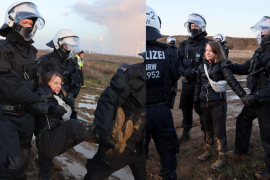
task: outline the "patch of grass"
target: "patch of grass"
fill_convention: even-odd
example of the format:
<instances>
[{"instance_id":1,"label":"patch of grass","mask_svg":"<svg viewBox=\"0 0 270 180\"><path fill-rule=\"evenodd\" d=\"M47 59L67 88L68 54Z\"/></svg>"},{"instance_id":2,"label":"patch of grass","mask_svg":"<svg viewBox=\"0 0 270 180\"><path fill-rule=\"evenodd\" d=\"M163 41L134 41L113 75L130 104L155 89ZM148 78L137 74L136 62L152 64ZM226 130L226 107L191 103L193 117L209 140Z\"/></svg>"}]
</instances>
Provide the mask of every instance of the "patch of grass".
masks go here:
<instances>
[{"instance_id":1,"label":"patch of grass","mask_svg":"<svg viewBox=\"0 0 270 180\"><path fill-rule=\"evenodd\" d=\"M187 149L183 149L182 152L181 150L179 154L182 155L188 155L192 152L191 151L189 148L185 148Z\"/></svg>"},{"instance_id":2,"label":"patch of grass","mask_svg":"<svg viewBox=\"0 0 270 180\"><path fill-rule=\"evenodd\" d=\"M90 61L86 61L84 65L83 71L84 77L84 82L86 86L103 88L107 87L109 84L111 79L116 72L120 64L108 62Z\"/></svg>"}]
</instances>

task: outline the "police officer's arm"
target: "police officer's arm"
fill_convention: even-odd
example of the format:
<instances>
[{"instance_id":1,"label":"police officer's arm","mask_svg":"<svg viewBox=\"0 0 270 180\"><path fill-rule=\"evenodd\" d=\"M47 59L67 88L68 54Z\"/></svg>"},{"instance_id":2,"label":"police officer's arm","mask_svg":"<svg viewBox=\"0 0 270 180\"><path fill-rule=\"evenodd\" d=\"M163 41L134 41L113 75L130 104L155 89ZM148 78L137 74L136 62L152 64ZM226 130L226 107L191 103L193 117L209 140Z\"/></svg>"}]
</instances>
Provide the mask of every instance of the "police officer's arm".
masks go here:
<instances>
[{"instance_id":1,"label":"police officer's arm","mask_svg":"<svg viewBox=\"0 0 270 180\"><path fill-rule=\"evenodd\" d=\"M197 80L195 84L195 88L193 102L198 102L200 101L199 97L201 92L201 88L202 84L201 79L201 72L202 74L201 70L203 67L203 63L201 63L198 68L197 79Z\"/></svg>"},{"instance_id":2,"label":"police officer's arm","mask_svg":"<svg viewBox=\"0 0 270 180\"><path fill-rule=\"evenodd\" d=\"M183 42L180 42L178 48L177 53L178 51L177 57L177 61L179 64L179 70L182 76L185 76L185 66L183 64L183 60L185 56L185 54L183 46Z\"/></svg>"},{"instance_id":3,"label":"police officer's arm","mask_svg":"<svg viewBox=\"0 0 270 180\"><path fill-rule=\"evenodd\" d=\"M170 75L170 79L172 80L172 84L175 84L181 76L178 65L177 64L176 60L175 58L174 60L175 56L169 56L169 61L170 73L169 71Z\"/></svg>"},{"instance_id":4,"label":"police officer's arm","mask_svg":"<svg viewBox=\"0 0 270 180\"><path fill-rule=\"evenodd\" d=\"M96 134L111 134L112 124L113 118L114 120L116 110L124 103L126 97L128 97L130 93L130 91L129 87L127 83L129 78L127 72L122 72L121 70L117 70L116 74L115 74L111 80L110 85L110 86L105 89L98 100L97 107L94 114L95 116L94 122L97 126Z\"/></svg>"},{"instance_id":5,"label":"police officer's arm","mask_svg":"<svg viewBox=\"0 0 270 180\"><path fill-rule=\"evenodd\" d=\"M234 68L232 69L231 69L233 73L233 74L242 75L247 75L249 74L249 70L251 65L251 60L252 59L248 60L243 64L234 64Z\"/></svg>"},{"instance_id":6,"label":"police officer's arm","mask_svg":"<svg viewBox=\"0 0 270 180\"><path fill-rule=\"evenodd\" d=\"M229 50L227 46L226 45L226 49L224 49L224 53L227 59L228 59Z\"/></svg>"},{"instance_id":7,"label":"police officer's arm","mask_svg":"<svg viewBox=\"0 0 270 180\"><path fill-rule=\"evenodd\" d=\"M261 102L268 102L269 104L270 100L270 76L268 77L268 81L264 88L255 93L255 97L256 101ZM270 62L268 62L268 64L266 66L266 71L268 71L269 75L270 73L269 73L270 71Z\"/></svg>"},{"instance_id":8,"label":"police officer's arm","mask_svg":"<svg viewBox=\"0 0 270 180\"><path fill-rule=\"evenodd\" d=\"M6 95L9 100L22 104L29 103L36 103L40 101L40 99L39 95L34 93L30 90L22 83L21 84L20 79L16 72L13 70L11 65L8 61L4 54L1 54L0 63L0 84L1 84L0 88L5 95Z\"/></svg>"},{"instance_id":9,"label":"police officer's arm","mask_svg":"<svg viewBox=\"0 0 270 180\"><path fill-rule=\"evenodd\" d=\"M239 83L235 78L232 72L229 68L221 68L223 75L226 81L227 81L229 85L236 94L241 98L245 96L246 94L245 90L242 87Z\"/></svg>"},{"instance_id":10,"label":"police officer's arm","mask_svg":"<svg viewBox=\"0 0 270 180\"><path fill-rule=\"evenodd\" d=\"M80 78L78 78L79 74L79 66L77 62L78 61L74 61L76 60L71 58L71 60L75 68L73 73L74 73L78 76L76 76L74 85L71 85L70 90L66 93L71 93L73 94L73 98L76 98L77 97L79 93L81 88L80 84L79 80L80 82Z\"/></svg>"},{"instance_id":11,"label":"police officer's arm","mask_svg":"<svg viewBox=\"0 0 270 180\"><path fill-rule=\"evenodd\" d=\"M37 60L41 61L41 77L48 72L49 72L48 67L48 62L49 64L48 60L49 61L46 57L42 56Z\"/></svg>"},{"instance_id":12,"label":"police officer's arm","mask_svg":"<svg viewBox=\"0 0 270 180\"><path fill-rule=\"evenodd\" d=\"M67 93L72 93L73 94L73 98L76 98L78 95L80 91L81 87L82 86L78 85L80 86L72 85L70 89Z\"/></svg>"},{"instance_id":13,"label":"police officer's arm","mask_svg":"<svg viewBox=\"0 0 270 180\"><path fill-rule=\"evenodd\" d=\"M48 114L49 107L50 105L46 103L37 103L33 104L26 104L26 109L27 111L37 115L44 115ZM44 85L39 85L34 92L34 93L39 94L41 94L45 96L46 94L44 87Z\"/></svg>"}]
</instances>

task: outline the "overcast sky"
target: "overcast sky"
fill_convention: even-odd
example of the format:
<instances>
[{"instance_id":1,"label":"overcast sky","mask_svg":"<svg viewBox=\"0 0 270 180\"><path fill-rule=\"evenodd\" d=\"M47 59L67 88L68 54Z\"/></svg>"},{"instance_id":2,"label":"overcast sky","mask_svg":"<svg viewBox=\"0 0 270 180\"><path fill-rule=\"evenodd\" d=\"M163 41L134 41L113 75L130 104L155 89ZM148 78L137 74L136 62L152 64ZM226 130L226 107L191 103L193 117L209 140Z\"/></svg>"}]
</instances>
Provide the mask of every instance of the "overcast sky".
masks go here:
<instances>
[{"instance_id":1,"label":"overcast sky","mask_svg":"<svg viewBox=\"0 0 270 180\"><path fill-rule=\"evenodd\" d=\"M188 35L186 28L184 27L184 23L185 23L189 14L194 13L200 13L205 17L207 24L206 28L208 35L212 36L218 33L224 34L225 36L238 37L248 37L255 38L256 36L249 28L256 23L264 16L270 16L270 9L269 11L270 4L270 0L228 0L224 1L210 0L146 0L146 4L154 9L160 17L162 21L162 25L161 30L162 34L167 35Z\"/></svg>"},{"instance_id":2,"label":"overcast sky","mask_svg":"<svg viewBox=\"0 0 270 180\"><path fill-rule=\"evenodd\" d=\"M35 43L34 45L39 49L49 48L45 44L51 40L59 29L69 29L75 32L80 37L81 49L86 50L90 50L90 41L91 43L91 50L96 52L103 53L126 55L136 55L145 40L145 0L86 0L82 1L76 0L31 0L38 8L45 21L45 25L43 29L37 31L34 39ZM5 12L10 5L19 0L11 0L7 1L1 1L0 12L0 25L4 23Z\"/></svg>"}]
</instances>

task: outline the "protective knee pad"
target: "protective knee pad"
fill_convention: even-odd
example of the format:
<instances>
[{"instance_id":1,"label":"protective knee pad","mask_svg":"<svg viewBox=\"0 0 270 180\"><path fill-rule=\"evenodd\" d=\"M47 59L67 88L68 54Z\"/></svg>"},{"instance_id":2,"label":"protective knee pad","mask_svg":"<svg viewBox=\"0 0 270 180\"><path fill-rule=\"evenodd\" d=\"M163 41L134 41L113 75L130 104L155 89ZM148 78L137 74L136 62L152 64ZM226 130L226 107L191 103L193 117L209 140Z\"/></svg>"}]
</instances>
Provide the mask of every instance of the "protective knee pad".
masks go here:
<instances>
[{"instance_id":1,"label":"protective knee pad","mask_svg":"<svg viewBox=\"0 0 270 180\"><path fill-rule=\"evenodd\" d=\"M19 157L13 157L7 156L7 164L4 165L0 167L0 177L11 178L15 178L20 175L24 173L26 168L27 168L30 162L30 161L29 157L23 154ZM23 179L23 176L22 177Z\"/></svg>"},{"instance_id":2,"label":"protective knee pad","mask_svg":"<svg viewBox=\"0 0 270 180\"><path fill-rule=\"evenodd\" d=\"M250 114L247 112L242 113L244 112L240 113L238 117L237 116L237 120L242 120L250 122L251 121L254 119L251 114Z\"/></svg>"},{"instance_id":3,"label":"protective knee pad","mask_svg":"<svg viewBox=\"0 0 270 180\"><path fill-rule=\"evenodd\" d=\"M32 145L31 144L32 139L32 135L28 136L21 136L20 134L20 143L21 149L31 149Z\"/></svg>"}]
</instances>

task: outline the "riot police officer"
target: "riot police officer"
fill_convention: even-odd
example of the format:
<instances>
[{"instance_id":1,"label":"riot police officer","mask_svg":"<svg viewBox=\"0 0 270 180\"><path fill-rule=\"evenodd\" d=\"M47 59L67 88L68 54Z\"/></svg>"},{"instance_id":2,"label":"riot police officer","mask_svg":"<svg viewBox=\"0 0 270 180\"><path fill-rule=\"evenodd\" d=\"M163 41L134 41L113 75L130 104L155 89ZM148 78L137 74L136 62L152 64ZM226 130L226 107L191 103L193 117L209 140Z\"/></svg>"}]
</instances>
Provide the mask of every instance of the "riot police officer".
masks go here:
<instances>
[{"instance_id":1,"label":"riot police officer","mask_svg":"<svg viewBox=\"0 0 270 180\"><path fill-rule=\"evenodd\" d=\"M70 105L73 111L71 119L77 119L76 111L74 109L74 103L75 99L79 93L81 86L80 87L81 80L79 76L79 68L78 64L75 60L71 58L75 52L80 52L79 41L79 37L75 33L70 30L66 29L62 29L57 32L52 40L46 44L49 47L54 48L53 52L44 55L39 58L41 62L41 76L50 71L54 71L59 73L63 76L64 80L62 87L65 92L67 93L65 101L68 105Z\"/></svg>"},{"instance_id":2,"label":"riot police officer","mask_svg":"<svg viewBox=\"0 0 270 180\"><path fill-rule=\"evenodd\" d=\"M269 132L270 126L269 119L270 113L270 83L269 79L270 67L270 16L265 16L253 26L250 29L257 33L257 38L260 48L255 51L252 58L248 60L243 64L234 64L228 60L223 62L223 67L228 67L232 69L233 73L241 75L247 75L247 88L251 90L250 94L243 98L242 99L245 105L242 110L242 112L238 115L236 123L235 151L231 151L227 152L227 157L232 158L243 159L243 160L248 158L249 144L251 134L252 126L252 121L256 118L258 118L259 124L261 141L264 148L266 152L265 159L265 169L262 170L255 173L255 176L259 179L270 179L270 136Z\"/></svg>"},{"instance_id":3,"label":"riot police officer","mask_svg":"<svg viewBox=\"0 0 270 180\"><path fill-rule=\"evenodd\" d=\"M220 43L224 53L226 57L227 58L228 58L229 50L229 48L224 44L228 42L226 42L226 37L222 34L215 34L217 35L213 36L213 38L215 41Z\"/></svg>"},{"instance_id":4,"label":"riot police officer","mask_svg":"<svg viewBox=\"0 0 270 180\"><path fill-rule=\"evenodd\" d=\"M181 95L179 108L182 108L183 119L182 122L182 126L184 129L182 135L179 139L180 143L184 142L190 138L190 129L192 128L193 120L193 99L194 95L197 72L199 66L203 61L203 57L205 50L205 44L210 40L204 37L207 35L206 28L206 21L204 17L199 14L193 13L189 15L187 20L184 25L187 29L187 30L190 35L189 39L183 41L179 43L178 50L178 60L180 64L180 71L182 76L184 76ZM202 127L202 131L204 131L204 128L201 116L200 120Z\"/></svg>"},{"instance_id":5,"label":"riot police officer","mask_svg":"<svg viewBox=\"0 0 270 180\"><path fill-rule=\"evenodd\" d=\"M98 179L103 179L109 176L114 172L128 165L131 169L135 180L146 180L146 165L145 142L146 107L146 78L145 63L139 63L137 64L120 66L115 74L112 78L110 84L102 93L97 103L97 107L95 111L95 116L94 123L96 126L96 131L99 141L99 147L97 152L92 159L88 159L86 164L87 172L83 180ZM124 151L120 152L112 139L112 123L119 106L123 109L125 116L125 123L130 119L133 123L133 131L130 138L126 142L127 145Z\"/></svg>"},{"instance_id":6,"label":"riot police officer","mask_svg":"<svg viewBox=\"0 0 270 180\"><path fill-rule=\"evenodd\" d=\"M177 166L176 155L179 151L179 145L176 132L174 126L173 118L169 107L170 93L171 88L181 76L178 70L178 64L177 64L174 51L165 44L157 42L158 38L163 37L160 33L161 23L160 19L155 11L150 7L146 5L146 79L146 106L146 131L147 153L150 140L153 138L160 157L162 168L159 174L163 180L176 180L177 176L175 171Z\"/></svg>"},{"instance_id":7,"label":"riot police officer","mask_svg":"<svg viewBox=\"0 0 270 180\"><path fill-rule=\"evenodd\" d=\"M166 41L166 43L169 47L173 49L176 54L177 54L177 47L175 46L176 42L176 39L174 37L170 36L169 36Z\"/></svg>"},{"instance_id":8,"label":"riot police officer","mask_svg":"<svg viewBox=\"0 0 270 180\"><path fill-rule=\"evenodd\" d=\"M26 180L27 178L25 170L29 164L29 158L31 150L31 143L35 125L35 118L34 114L25 111L25 103L31 103L46 102L46 97L33 93L32 91L35 85L38 84L39 75L37 63L36 59L37 49L31 45L35 41L31 40L34 36L37 29L40 29L44 26L45 22L38 10L36 5L30 2L18 2L12 4L7 10L5 16L5 21L0 30L0 35L7 38L4 40L0 40L0 57L1 61L0 66L0 139L0 179L7 179Z\"/></svg>"}]
</instances>

